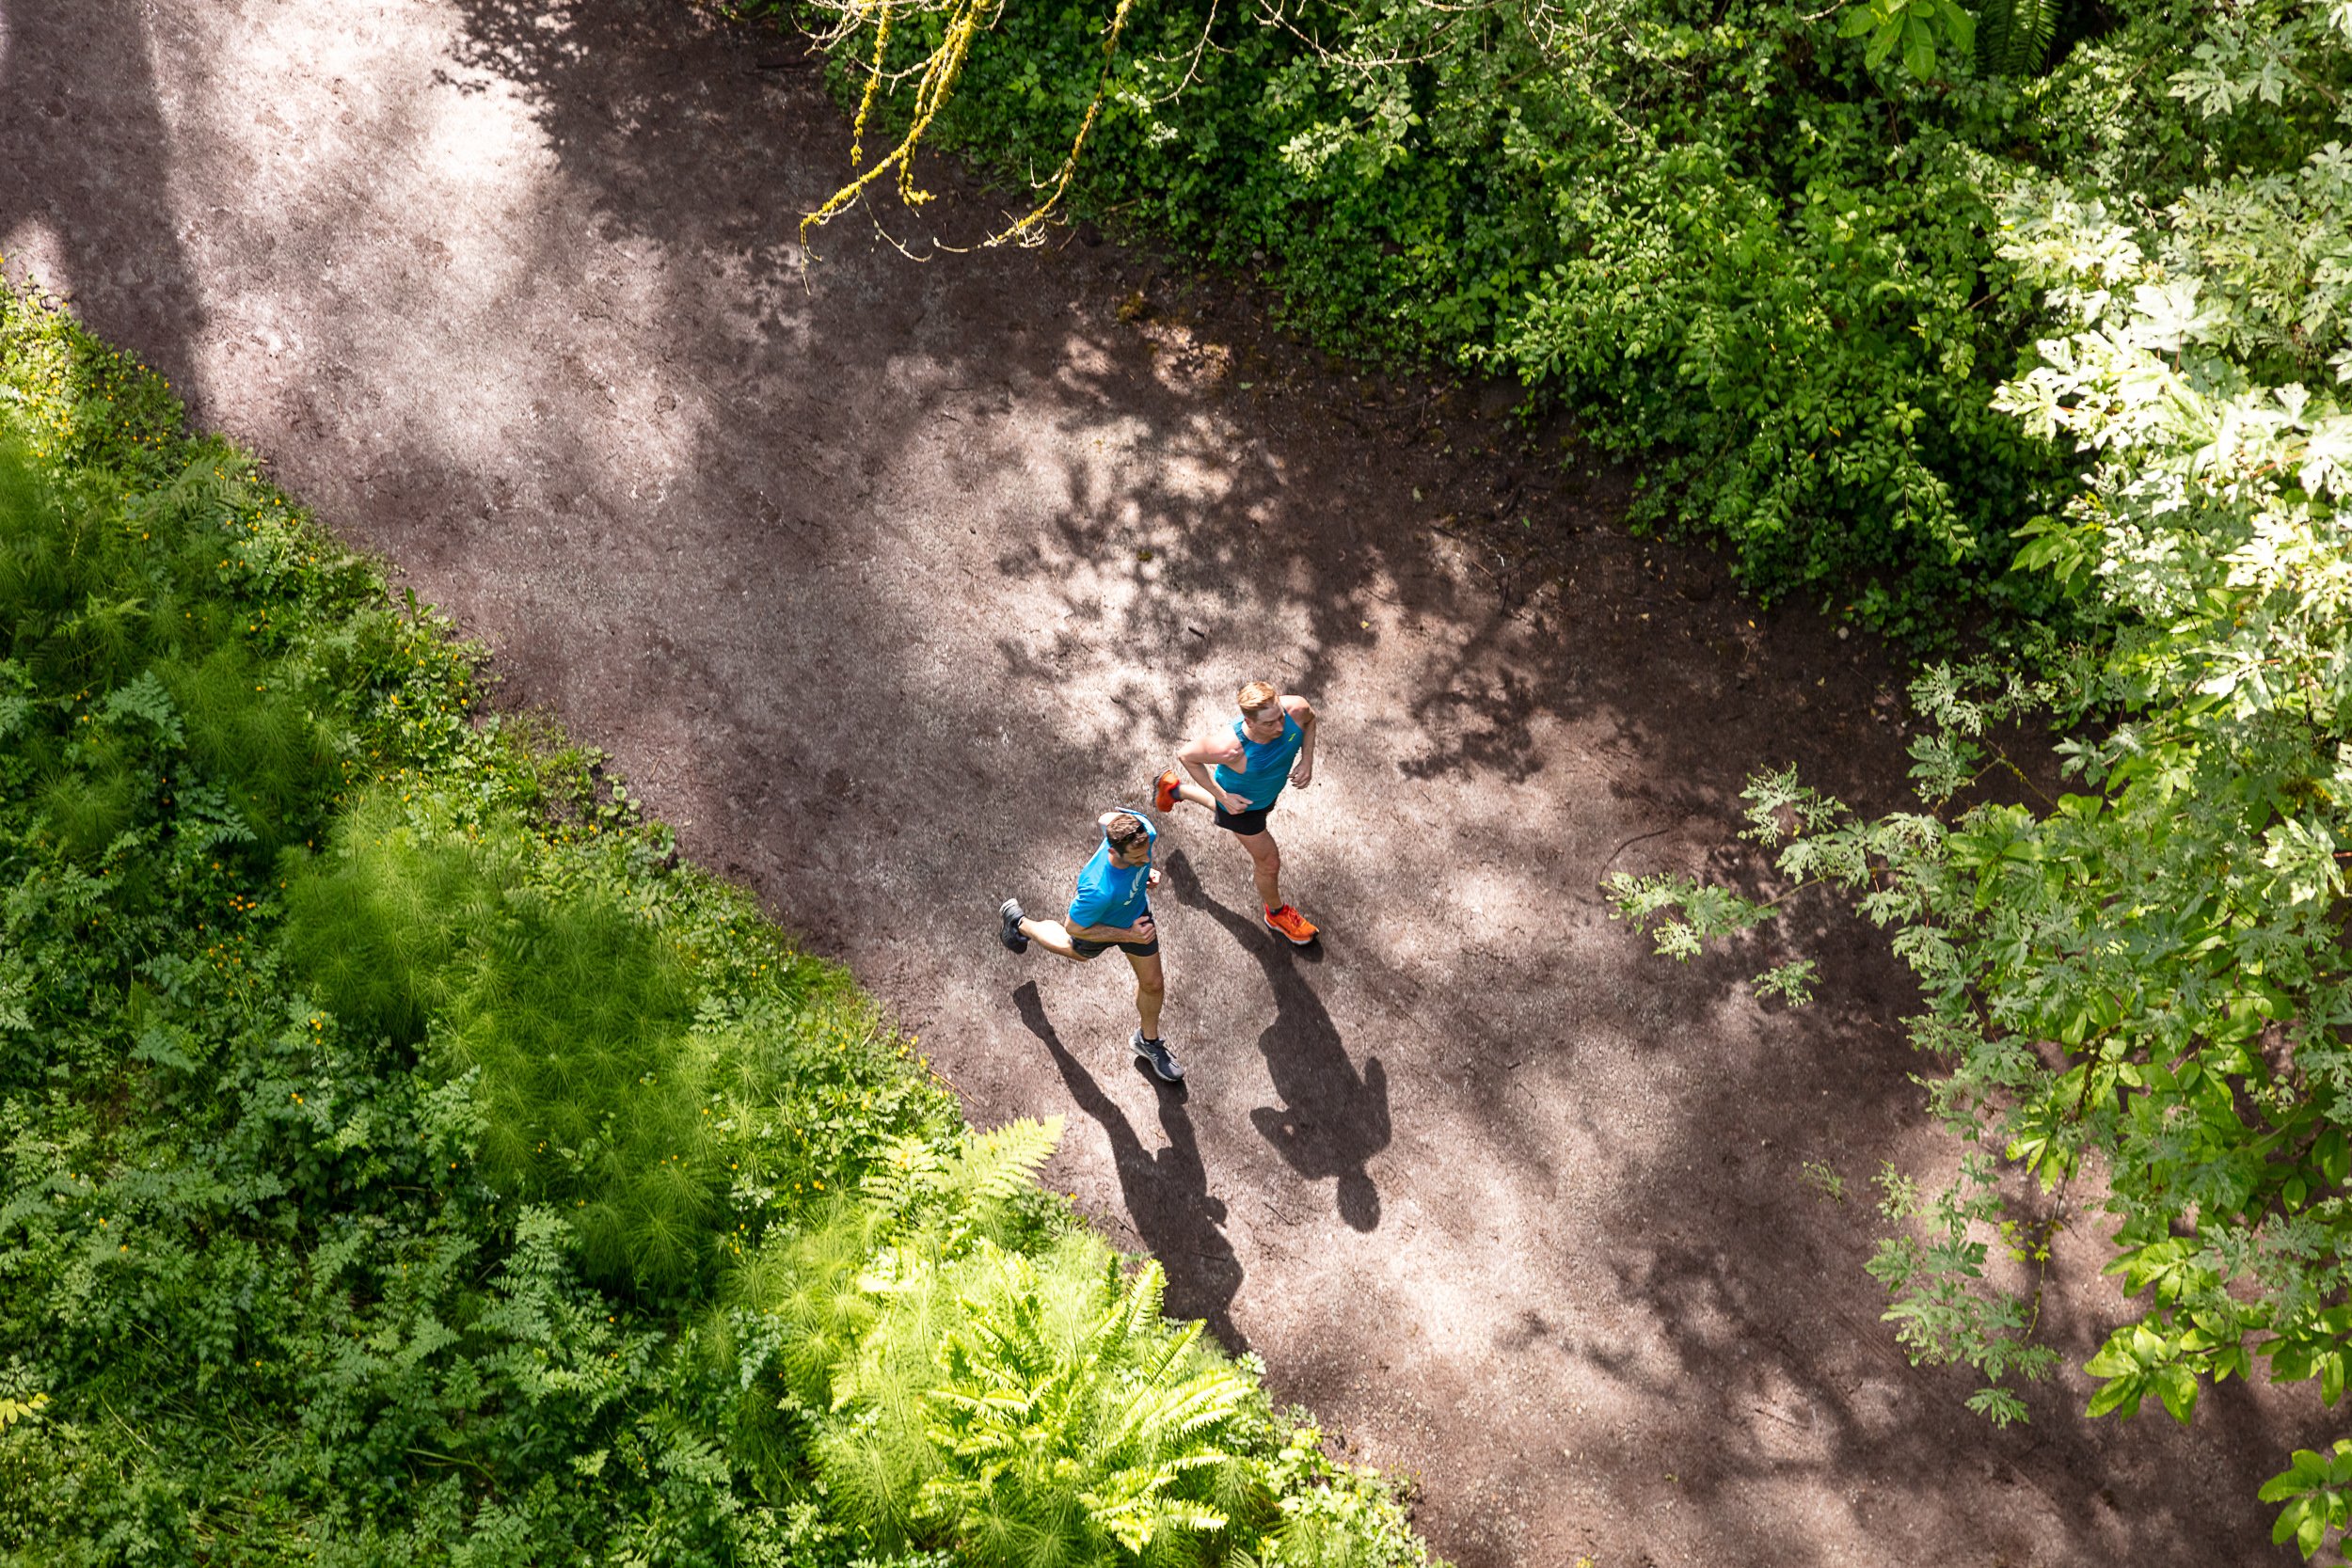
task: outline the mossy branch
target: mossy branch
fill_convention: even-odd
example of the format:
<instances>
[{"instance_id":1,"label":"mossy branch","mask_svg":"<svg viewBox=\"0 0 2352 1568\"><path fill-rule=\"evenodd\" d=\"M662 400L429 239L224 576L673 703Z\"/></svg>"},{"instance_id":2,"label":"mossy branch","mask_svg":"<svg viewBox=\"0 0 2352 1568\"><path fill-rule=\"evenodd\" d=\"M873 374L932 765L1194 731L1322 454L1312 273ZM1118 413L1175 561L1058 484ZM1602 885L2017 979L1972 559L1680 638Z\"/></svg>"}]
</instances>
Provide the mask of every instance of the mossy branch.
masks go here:
<instances>
[{"instance_id":1,"label":"mossy branch","mask_svg":"<svg viewBox=\"0 0 2352 1568\"><path fill-rule=\"evenodd\" d=\"M913 207L931 198L914 184L912 158L952 96L976 39L1000 15L1002 0L851 0L828 44L860 26L871 24L875 34L853 126L850 165L854 170L863 162L864 137L890 77L887 58L898 11L911 5L937 10L944 22L940 40L911 73L916 80L909 127L892 150L802 219L800 237L805 246L809 234L855 204L874 183L895 170L900 198ZM1108 94L1113 66L1135 0L1119 0L1104 38L1101 71L1082 121L1057 171L1032 210L983 242L988 245L1039 243L1044 224L1067 190Z\"/></svg>"}]
</instances>

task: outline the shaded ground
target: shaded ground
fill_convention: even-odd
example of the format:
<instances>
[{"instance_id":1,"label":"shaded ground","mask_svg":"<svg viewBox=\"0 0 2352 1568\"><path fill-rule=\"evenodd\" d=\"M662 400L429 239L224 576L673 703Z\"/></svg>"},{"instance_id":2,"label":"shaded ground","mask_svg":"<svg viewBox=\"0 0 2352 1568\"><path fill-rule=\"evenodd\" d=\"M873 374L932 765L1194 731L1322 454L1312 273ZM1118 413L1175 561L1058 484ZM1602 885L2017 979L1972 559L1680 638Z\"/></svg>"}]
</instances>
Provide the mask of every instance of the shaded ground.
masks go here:
<instances>
[{"instance_id":1,"label":"shaded ground","mask_svg":"<svg viewBox=\"0 0 2352 1568\"><path fill-rule=\"evenodd\" d=\"M2036 1399L2031 1427L1995 1433L1961 1411L1966 1379L1910 1370L1879 1320L1864 1184L1883 1160L1923 1174L1950 1153L1924 1121L1898 1026L1906 987L1873 938L1824 914L1795 923L1831 979L1810 1012L1764 1013L1744 997L1745 961L1669 967L1605 916L1593 890L1603 868L1693 864L1727 837L1743 773L1787 760L1867 801L1889 802L1902 768L1884 670L1804 617L1754 617L1694 559L1614 533L1613 481L1556 484L1507 451L1490 409L1334 373L1263 332L1248 302L1083 234L1046 251L905 257L850 218L803 274L793 226L841 174L845 130L796 53L654 0L545 9L477 0L137 6L126 0L0 0L0 249L173 376L196 411L271 456L281 479L492 644L516 700L552 704L686 838L904 1012L979 1122L1063 1110L1073 1129L1051 1173L1114 1233L1166 1260L1172 1306L1263 1354L1278 1391L1312 1405L1357 1456L1420 1479L1423 1527L1461 1564L2198 1564L2270 1560L2256 1481L2320 1424L2309 1402L2225 1386L2199 1408L2196 1432L2080 1421L2081 1379ZM1089 847L1089 822L1265 671L1328 716L1320 779L1279 815L1297 900L1330 931L1321 951L1295 955L1256 926L1241 854L1185 818L1161 914L1189 1096L1160 1093L1125 1059L1125 976L1002 953L988 914L1007 892L1051 908ZM2046 1316L2077 1358L2119 1310L2090 1245L2062 1243ZM935 231L968 241L1004 206L942 169ZM1843 1176L1843 1204L1799 1180L1809 1160Z\"/></svg>"}]
</instances>

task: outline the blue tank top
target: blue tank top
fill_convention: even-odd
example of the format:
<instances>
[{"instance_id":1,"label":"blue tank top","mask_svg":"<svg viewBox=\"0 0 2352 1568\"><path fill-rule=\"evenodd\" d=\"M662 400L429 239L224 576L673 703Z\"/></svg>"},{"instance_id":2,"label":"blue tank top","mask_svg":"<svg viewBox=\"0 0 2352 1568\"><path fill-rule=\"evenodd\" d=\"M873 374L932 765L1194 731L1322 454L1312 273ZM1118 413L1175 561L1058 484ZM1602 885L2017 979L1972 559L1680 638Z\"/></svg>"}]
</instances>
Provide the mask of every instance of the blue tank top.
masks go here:
<instances>
[{"instance_id":1,"label":"blue tank top","mask_svg":"<svg viewBox=\"0 0 2352 1568\"><path fill-rule=\"evenodd\" d=\"M1113 863L1107 835L1078 875L1076 893L1066 911L1072 926L1130 927L1148 911L1148 880L1152 867L1149 863L1126 868ZM1129 812L1143 822L1150 842L1156 843L1157 832L1138 812Z\"/></svg>"},{"instance_id":2,"label":"blue tank top","mask_svg":"<svg viewBox=\"0 0 2352 1568\"><path fill-rule=\"evenodd\" d=\"M1233 731L1243 749L1243 768L1237 771L1218 763L1213 768L1213 777L1221 788L1243 797L1254 810L1271 807L1287 783L1292 765L1304 744L1303 729L1286 709L1282 733L1275 740L1260 743L1249 738L1243 720L1234 721Z\"/></svg>"}]
</instances>

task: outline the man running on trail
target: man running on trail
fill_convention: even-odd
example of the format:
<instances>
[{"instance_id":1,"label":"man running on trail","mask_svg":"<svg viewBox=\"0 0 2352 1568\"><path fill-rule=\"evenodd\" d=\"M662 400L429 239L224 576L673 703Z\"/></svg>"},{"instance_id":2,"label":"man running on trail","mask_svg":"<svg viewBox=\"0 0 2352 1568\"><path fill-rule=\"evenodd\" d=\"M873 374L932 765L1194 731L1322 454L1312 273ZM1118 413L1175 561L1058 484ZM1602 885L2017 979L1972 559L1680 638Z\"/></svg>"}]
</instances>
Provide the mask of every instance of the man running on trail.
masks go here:
<instances>
[{"instance_id":1,"label":"man running on trail","mask_svg":"<svg viewBox=\"0 0 2352 1568\"><path fill-rule=\"evenodd\" d=\"M1076 894L1066 911L1067 923L1025 918L1017 900L1009 898L1000 906L1000 940L1012 953L1024 953L1033 941L1055 955L1077 962L1088 962L1115 945L1124 953L1136 975L1138 1024L1130 1040L1132 1050L1160 1080L1172 1083L1184 1078L1184 1070L1157 1033L1166 987L1155 927L1148 904L1148 890L1161 879L1151 863L1157 832L1136 813L1120 810L1105 813L1098 819L1104 840L1078 875Z\"/></svg>"},{"instance_id":2,"label":"man running on trail","mask_svg":"<svg viewBox=\"0 0 2352 1568\"><path fill-rule=\"evenodd\" d=\"M1318 928L1280 897L1280 849L1267 828L1267 818L1286 784L1306 787L1312 783L1317 715L1306 698L1279 693L1270 682L1254 679L1236 694L1241 714L1229 734L1215 734L1192 741L1179 752L1178 761L1188 780L1172 768L1158 776L1153 807L1165 814L1181 800L1212 811L1216 825L1234 833L1248 855L1266 926L1297 946L1314 942Z\"/></svg>"}]
</instances>

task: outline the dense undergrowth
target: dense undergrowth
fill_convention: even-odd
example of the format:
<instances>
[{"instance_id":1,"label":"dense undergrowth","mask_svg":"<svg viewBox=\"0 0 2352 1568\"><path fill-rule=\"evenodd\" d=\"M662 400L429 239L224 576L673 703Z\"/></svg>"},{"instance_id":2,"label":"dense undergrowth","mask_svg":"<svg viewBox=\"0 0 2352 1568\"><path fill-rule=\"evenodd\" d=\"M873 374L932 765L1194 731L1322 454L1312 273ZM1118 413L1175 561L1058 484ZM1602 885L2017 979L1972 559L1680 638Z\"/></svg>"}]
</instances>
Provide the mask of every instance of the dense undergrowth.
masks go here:
<instances>
[{"instance_id":1,"label":"dense undergrowth","mask_svg":"<svg viewBox=\"0 0 2352 1568\"><path fill-rule=\"evenodd\" d=\"M2039 293L1997 254L2002 202L2020 182L2051 174L2091 182L2159 209L2212 169L2290 166L2334 134L2323 103L2191 128L2146 84L2151 69L2188 55L2206 10L2185 0L2084 0L2039 8L2055 28L2045 46L1985 60L1947 47L1923 81L1843 27L1898 0L1796 7L1761 0L1337 4L1171 0L1128 11L1071 192L1073 205L1220 264L1260 275L1289 321L1329 350L1375 360L1441 362L1518 381L1533 406L1572 410L1585 439L1643 466L1634 518L1715 540L1754 594L1811 599L1921 643L1972 618L2029 640L2065 620L2066 599L2036 574L2010 575L2019 525L2064 505L2082 465L1992 406L1994 388L2027 365L2042 317ZM925 134L1026 185L1055 173L1103 78L1107 3L988 6L954 88ZM860 95L877 17L894 18L885 70L911 72L970 7L933 1L750 0L740 7L842 27L829 68L846 101ZM882 97L877 116L907 103L918 72Z\"/></svg>"},{"instance_id":2,"label":"dense undergrowth","mask_svg":"<svg viewBox=\"0 0 2352 1568\"><path fill-rule=\"evenodd\" d=\"M976 1139L903 1040L841 972L793 952L740 894L686 865L586 753L481 706L476 654L319 529L227 443L183 433L168 388L51 310L0 291L0 1519L8 1562L962 1563L1422 1562L1399 1507L1374 1479L1325 1461L1312 1430L1275 1414L1252 1373L1160 1316L1157 1267L1116 1257L1030 1180L1056 1130L1027 1123Z\"/></svg>"}]
</instances>

